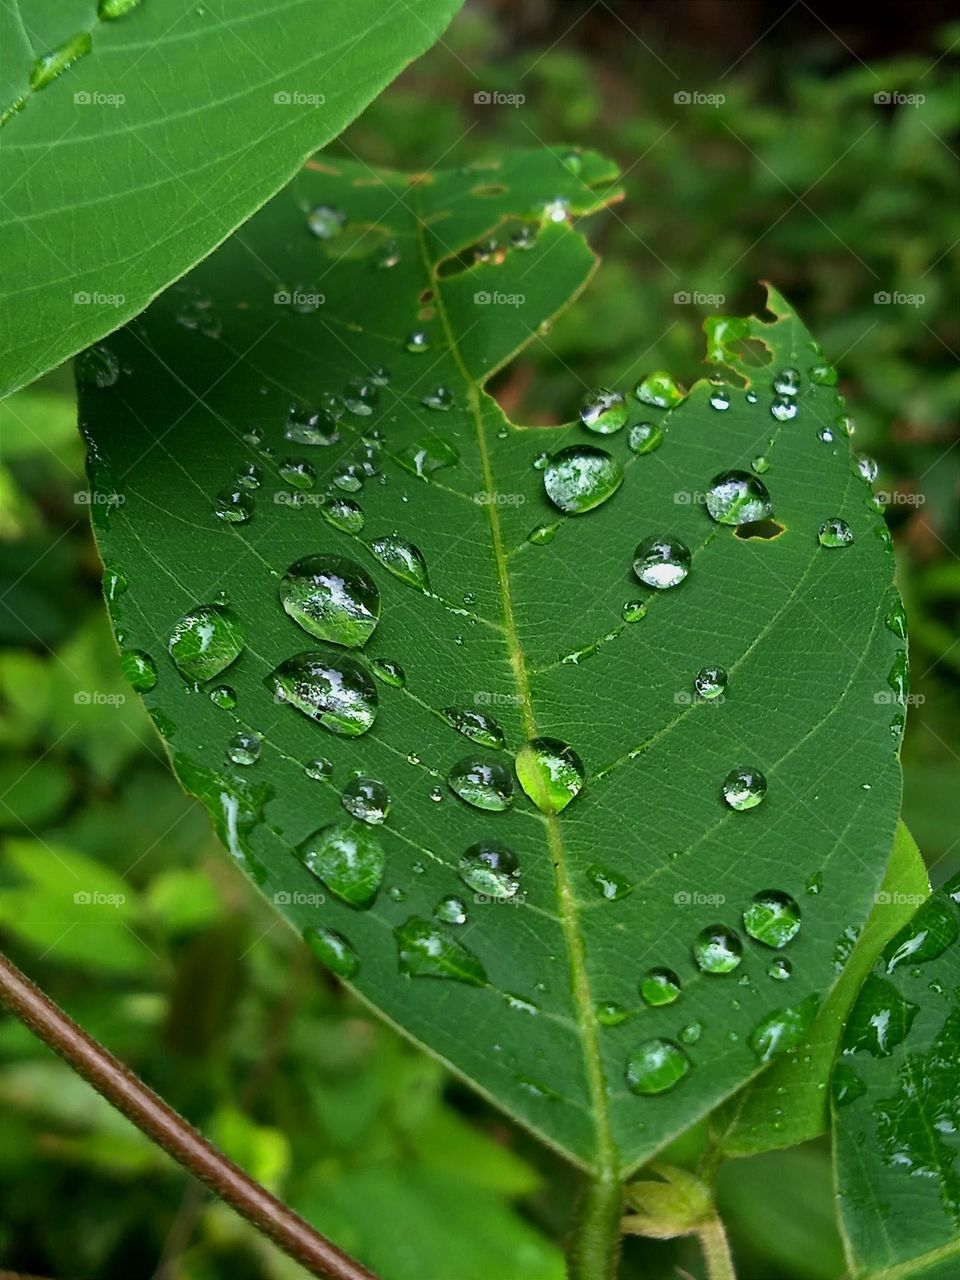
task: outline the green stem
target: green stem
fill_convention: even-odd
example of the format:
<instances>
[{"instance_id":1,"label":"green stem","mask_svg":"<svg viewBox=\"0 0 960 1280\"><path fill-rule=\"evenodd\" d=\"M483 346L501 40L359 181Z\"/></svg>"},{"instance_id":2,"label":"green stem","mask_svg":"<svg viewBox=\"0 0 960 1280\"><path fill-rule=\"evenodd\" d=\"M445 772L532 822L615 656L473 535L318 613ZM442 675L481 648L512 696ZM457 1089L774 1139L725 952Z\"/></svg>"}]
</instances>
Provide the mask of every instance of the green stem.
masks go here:
<instances>
[{"instance_id":1,"label":"green stem","mask_svg":"<svg viewBox=\"0 0 960 1280\"><path fill-rule=\"evenodd\" d=\"M701 1225L697 1231L706 1261L708 1280L737 1280L724 1224L718 1215Z\"/></svg>"},{"instance_id":2,"label":"green stem","mask_svg":"<svg viewBox=\"0 0 960 1280\"><path fill-rule=\"evenodd\" d=\"M620 1228L623 1194L622 1183L615 1177L589 1178L583 1188L573 1233L568 1250L569 1280L615 1280L620 1249L621 1232Z\"/></svg>"}]
</instances>

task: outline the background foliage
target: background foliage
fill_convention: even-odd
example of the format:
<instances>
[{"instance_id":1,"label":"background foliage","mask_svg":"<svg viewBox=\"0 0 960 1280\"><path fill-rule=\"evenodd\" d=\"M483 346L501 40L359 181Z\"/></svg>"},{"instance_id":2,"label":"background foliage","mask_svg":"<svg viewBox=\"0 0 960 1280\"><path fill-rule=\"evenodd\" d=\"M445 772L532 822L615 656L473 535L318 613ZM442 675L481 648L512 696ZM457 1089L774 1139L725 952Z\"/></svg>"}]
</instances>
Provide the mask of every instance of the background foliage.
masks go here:
<instances>
[{"instance_id":1,"label":"background foliage","mask_svg":"<svg viewBox=\"0 0 960 1280\"><path fill-rule=\"evenodd\" d=\"M840 371L861 447L880 461L879 490L902 496L888 505L912 636L913 699L904 751L905 814L939 884L960 865L954 809L960 773L960 580L956 425L960 323L948 300L956 283L956 172L950 146L958 124L956 30L938 24L939 5L917 8L909 30L844 25L807 7L573 4L470 5L440 44L377 101L332 150L395 167L446 165L541 141L600 146L626 169L626 201L598 219L590 236L606 262L587 294L503 380L498 393L516 420L569 418L586 381L630 383L644 367L696 375L703 311L755 309L763 276L789 295ZM385 1277L562 1276L557 1239L569 1215L570 1177L562 1167L341 995L217 849L203 815L169 777L154 730L123 681L102 613L99 567L88 532L70 372L66 369L0 407L0 644L0 822L5 838L0 927L12 954L75 1016L246 1166L349 1248L363 1249ZM221 1206L192 1190L178 1170L9 1019L0 1026L0 1156L10 1173L0 1245L0 1265L38 1275L236 1277L300 1274ZM726 1165L719 1188L744 1280L775 1275L829 1280L842 1274L825 1145L818 1144ZM693 1245L634 1240L627 1245L623 1275L701 1274ZM63 905L51 868L92 900ZM875 93L923 94L921 106L875 104ZM725 95L723 104L674 102L675 93ZM873 301L882 294L923 295L921 305ZM475 101L475 95L524 95L523 103Z\"/></svg>"}]
</instances>

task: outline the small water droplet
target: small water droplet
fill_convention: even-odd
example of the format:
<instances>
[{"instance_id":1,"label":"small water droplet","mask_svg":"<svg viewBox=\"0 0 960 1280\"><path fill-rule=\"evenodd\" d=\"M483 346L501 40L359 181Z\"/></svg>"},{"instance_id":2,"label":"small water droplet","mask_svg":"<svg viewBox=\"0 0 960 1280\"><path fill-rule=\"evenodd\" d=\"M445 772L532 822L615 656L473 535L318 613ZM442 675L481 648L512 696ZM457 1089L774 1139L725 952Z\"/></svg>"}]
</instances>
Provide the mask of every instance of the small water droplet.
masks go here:
<instances>
[{"instance_id":1,"label":"small water droplet","mask_svg":"<svg viewBox=\"0 0 960 1280\"><path fill-rule=\"evenodd\" d=\"M421 402L424 406L434 410L446 411L454 406L454 397L452 391L445 386L438 384L434 389L423 396Z\"/></svg>"},{"instance_id":2,"label":"small water droplet","mask_svg":"<svg viewBox=\"0 0 960 1280\"><path fill-rule=\"evenodd\" d=\"M798 406L795 400L782 396L774 398L771 404L770 412L774 419L780 422L789 421L796 417L798 412Z\"/></svg>"},{"instance_id":3,"label":"small water droplet","mask_svg":"<svg viewBox=\"0 0 960 1280\"><path fill-rule=\"evenodd\" d=\"M237 704L237 696L235 690L230 686L225 684L216 686L210 690L210 699L217 706L223 709L234 709Z\"/></svg>"},{"instance_id":4,"label":"small water droplet","mask_svg":"<svg viewBox=\"0 0 960 1280\"><path fill-rule=\"evenodd\" d=\"M718 390L711 393L709 400L710 405L714 410L721 411L726 411L730 406L730 400L729 395L726 390Z\"/></svg>"},{"instance_id":5,"label":"small water droplet","mask_svg":"<svg viewBox=\"0 0 960 1280\"><path fill-rule=\"evenodd\" d=\"M467 907L462 900L455 896L447 896L440 900L435 907L433 914L435 918L445 923L461 925L467 922Z\"/></svg>"},{"instance_id":6,"label":"small water droplet","mask_svg":"<svg viewBox=\"0 0 960 1280\"><path fill-rule=\"evenodd\" d=\"M614 1027L622 1024L629 1016L629 1011L621 1004L608 1000L597 1005L595 1012L597 1022L603 1027Z\"/></svg>"},{"instance_id":7,"label":"small water droplet","mask_svg":"<svg viewBox=\"0 0 960 1280\"><path fill-rule=\"evenodd\" d=\"M905 609L901 601L897 599L891 607L885 620L886 626L896 635L901 638L905 638L907 633L907 621Z\"/></svg>"},{"instance_id":8,"label":"small water droplet","mask_svg":"<svg viewBox=\"0 0 960 1280\"><path fill-rule=\"evenodd\" d=\"M309 228L313 235L322 240L329 240L339 235L342 231L346 223L346 215L342 210L328 205L318 204L310 210L307 221Z\"/></svg>"},{"instance_id":9,"label":"small water droplet","mask_svg":"<svg viewBox=\"0 0 960 1280\"><path fill-rule=\"evenodd\" d=\"M34 61L30 71L30 86L37 91L47 86L69 67L83 56L89 53L92 47L91 32L83 31L69 38L54 50L39 57Z\"/></svg>"},{"instance_id":10,"label":"small water droplet","mask_svg":"<svg viewBox=\"0 0 960 1280\"><path fill-rule=\"evenodd\" d=\"M255 506L253 499L247 489L241 486L233 489L222 489L216 496L214 504L214 512L217 517L227 523L244 523L250 520L254 514Z\"/></svg>"},{"instance_id":11,"label":"small water droplet","mask_svg":"<svg viewBox=\"0 0 960 1280\"><path fill-rule=\"evenodd\" d=\"M625 1076L628 1086L633 1093L639 1095L655 1095L673 1088L688 1074L691 1065L689 1059L680 1046L666 1039L654 1038L644 1043L631 1053L627 1061Z\"/></svg>"},{"instance_id":12,"label":"small water droplet","mask_svg":"<svg viewBox=\"0 0 960 1280\"><path fill-rule=\"evenodd\" d=\"M818 539L821 546L828 548L835 548L849 546L854 540L853 531L845 521L838 517L832 517L823 522L818 531Z\"/></svg>"},{"instance_id":13,"label":"small water droplet","mask_svg":"<svg viewBox=\"0 0 960 1280\"><path fill-rule=\"evenodd\" d=\"M422 330L417 330L410 333L405 340L404 344L407 350L413 353L423 353L430 350L431 344L426 333Z\"/></svg>"},{"instance_id":14,"label":"small water droplet","mask_svg":"<svg viewBox=\"0 0 960 1280\"><path fill-rule=\"evenodd\" d=\"M571 446L553 454L543 474L545 492L555 506L569 515L583 514L606 502L618 489L623 479L623 472L619 462L603 450L590 446Z\"/></svg>"},{"instance_id":15,"label":"small water droplet","mask_svg":"<svg viewBox=\"0 0 960 1280\"><path fill-rule=\"evenodd\" d=\"M767 973L770 978L779 981L788 981L792 974L792 967L789 960L784 957L777 956L772 959L769 964L767 969Z\"/></svg>"},{"instance_id":16,"label":"small water droplet","mask_svg":"<svg viewBox=\"0 0 960 1280\"><path fill-rule=\"evenodd\" d=\"M822 870L818 870L810 876L805 885L806 893L812 896L817 896L822 892L824 879Z\"/></svg>"},{"instance_id":17,"label":"small water droplet","mask_svg":"<svg viewBox=\"0 0 960 1280\"><path fill-rule=\"evenodd\" d=\"M813 996L796 1006L776 1010L761 1020L751 1034L749 1042L761 1062L767 1062L776 1056L796 1047L801 1044L816 1012L819 997Z\"/></svg>"},{"instance_id":18,"label":"small water droplet","mask_svg":"<svg viewBox=\"0 0 960 1280\"><path fill-rule=\"evenodd\" d=\"M435 471L456 465L459 461L459 454L455 448L446 441L434 435L423 435L396 455L396 461L414 474L421 478L428 479Z\"/></svg>"},{"instance_id":19,"label":"small water droplet","mask_svg":"<svg viewBox=\"0 0 960 1280\"><path fill-rule=\"evenodd\" d=\"M142 693L148 692L156 686L158 678L156 666L151 656L145 651L137 649L125 650L121 655L121 668L124 675L135 691Z\"/></svg>"},{"instance_id":20,"label":"small water droplet","mask_svg":"<svg viewBox=\"0 0 960 1280\"><path fill-rule=\"evenodd\" d=\"M682 1028L678 1034L678 1038L682 1044L688 1045L697 1043L701 1038L703 1031L703 1024L698 1021L693 1021Z\"/></svg>"},{"instance_id":21,"label":"small water droplet","mask_svg":"<svg viewBox=\"0 0 960 1280\"><path fill-rule=\"evenodd\" d=\"M332 779L333 771L333 766L331 761L323 757L320 757L309 760L304 766L304 771L307 776L314 780L319 781L328 782Z\"/></svg>"},{"instance_id":22,"label":"small water droplet","mask_svg":"<svg viewBox=\"0 0 960 1280\"><path fill-rule=\"evenodd\" d=\"M713 479L705 494L705 502L709 515L720 524L736 526L769 518L774 512L769 493L762 481L746 472L733 470L722 473Z\"/></svg>"},{"instance_id":23,"label":"small water droplet","mask_svg":"<svg viewBox=\"0 0 960 1280\"><path fill-rule=\"evenodd\" d=\"M256 733L240 730L230 740L227 746L227 756L230 762L243 766L249 766L255 764L260 757L262 746L261 738Z\"/></svg>"},{"instance_id":24,"label":"small water droplet","mask_svg":"<svg viewBox=\"0 0 960 1280\"><path fill-rule=\"evenodd\" d=\"M738 811L744 811L754 808L762 802L767 792L767 782L762 772L753 766L739 766L730 771L724 780L722 787L723 798L730 807Z\"/></svg>"},{"instance_id":25,"label":"small water droplet","mask_svg":"<svg viewBox=\"0 0 960 1280\"><path fill-rule=\"evenodd\" d=\"M542 737L533 739L522 746L515 756L515 770L523 790L542 812L552 815L561 812L580 791L585 780L585 771L579 756L569 745L557 739Z\"/></svg>"},{"instance_id":26,"label":"small water droplet","mask_svg":"<svg viewBox=\"0 0 960 1280\"><path fill-rule=\"evenodd\" d=\"M640 402L653 407L664 409L671 409L682 403L686 394L669 372L660 370L649 374L636 385L635 396Z\"/></svg>"},{"instance_id":27,"label":"small water droplet","mask_svg":"<svg viewBox=\"0 0 960 1280\"><path fill-rule=\"evenodd\" d=\"M330 398L329 407L313 408L294 402L289 405L284 432L286 440L296 443L328 447L338 442L340 437L336 422L343 410L338 398Z\"/></svg>"},{"instance_id":28,"label":"small water droplet","mask_svg":"<svg viewBox=\"0 0 960 1280\"><path fill-rule=\"evenodd\" d=\"M801 916L800 909L795 899L788 894L777 890L765 890L756 895L743 914L744 928L751 937L773 948L782 948L795 937L801 926Z\"/></svg>"},{"instance_id":29,"label":"small water droplet","mask_svg":"<svg viewBox=\"0 0 960 1280\"><path fill-rule=\"evenodd\" d=\"M422 553L416 546L394 535L377 538L370 545L371 552L392 574L402 581L425 592L430 590L426 563Z\"/></svg>"},{"instance_id":30,"label":"small water droplet","mask_svg":"<svg viewBox=\"0 0 960 1280\"><path fill-rule=\"evenodd\" d=\"M498 723L487 714L470 708L448 707L443 710L442 714L456 730L474 742L492 749L502 749L505 745L504 734Z\"/></svg>"},{"instance_id":31,"label":"small water droplet","mask_svg":"<svg viewBox=\"0 0 960 1280\"><path fill-rule=\"evenodd\" d=\"M367 642L377 626L380 610L380 593L374 581L360 565L343 556L314 555L299 560L289 567L280 583L279 596L284 611L304 630L318 639L351 648L361 647Z\"/></svg>"},{"instance_id":32,"label":"small water droplet","mask_svg":"<svg viewBox=\"0 0 960 1280\"><path fill-rule=\"evenodd\" d=\"M339 495L326 494L320 504L320 511L327 523L340 530L352 534L358 534L364 528L364 518L363 511L357 503L350 499Z\"/></svg>"},{"instance_id":33,"label":"small water droplet","mask_svg":"<svg viewBox=\"0 0 960 1280\"><path fill-rule=\"evenodd\" d=\"M665 433L663 427L658 424L647 422L638 422L629 428L627 439L628 446L634 454L641 455L650 453L659 448L664 439Z\"/></svg>"},{"instance_id":34,"label":"small water droplet","mask_svg":"<svg viewBox=\"0 0 960 1280\"><path fill-rule=\"evenodd\" d=\"M734 931L722 925L714 925L706 928L699 934L694 945L694 957L699 968L707 974L723 974L733 971L742 961L742 945L739 938Z\"/></svg>"},{"instance_id":35,"label":"small water droplet","mask_svg":"<svg viewBox=\"0 0 960 1280\"><path fill-rule=\"evenodd\" d=\"M754 472L758 475L765 474L769 469L769 461L765 455L757 455L753 460L751 465Z\"/></svg>"},{"instance_id":36,"label":"small water droplet","mask_svg":"<svg viewBox=\"0 0 960 1280\"><path fill-rule=\"evenodd\" d=\"M240 620L230 609L215 605L202 605L188 612L176 623L168 643L168 650L181 675L190 680L203 682L218 675L235 661L244 647L245 641L244 629Z\"/></svg>"},{"instance_id":37,"label":"small water droplet","mask_svg":"<svg viewBox=\"0 0 960 1280\"><path fill-rule=\"evenodd\" d=\"M603 435L611 434L620 430L625 424L628 410L622 393L604 387L585 393L580 408L580 419L583 425L591 431Z\"/></svg>"},{"instance_id":38,"label":"small water droplet","mask_svg":"<svg viewBox=\"0 0 960 1280\"><path fill-rule=\"evenodd\" d=\"M414 916L393 930L399 953L399 972L406 977L423 977L446 978L477 986L484 986L487 982L485 970L477 957L431 922Z\"/></svg>"},{"instance_id":39,"label":"small water droplet","mask_svg":"<svg viewBox=\"0 0 960 1280\"><path fill-rule=\"evenodd\" d=\"M350 979L359 972L359 960L349 943L338 933L324 926L308 926L304 933L305 940L315 955L326 968L341 978Z\"/></svg>"},{"instance_id":40,"label":"small water droplet","mask_svg":"<svg viewBox=\"0 0 960 1280\"><path fill-rule=\"evenodd\" d=\"M838 381L838 373L836 368L826 363L817 363L808 370L811 381L816 385L829 386L835 386Z\"/></svg>"},{"instance_id":41,"label":"small water droplet","mask_svg":"<svg viewBox=\"0 0 960 1280\"><path fill-rule=\"evenodd\" d=\"M382 682L392 687L403 688L406 682L406 676L403 668L398 663L382 658L371 659L370 665L373 672Z\"/></svg>"},{"instance_id":42,"label":"small water droplet","mask_svg":"<svg viewBox=\"0 0 960 1280\"><path fill-rule=\"evenodd\" d=\"M370 825L380 825L385 821L390 807L390 795L386 786L380 781L371 777L360 775L351 779L344 788L341 797L341 803L351 816Z\"/></svg>"},{"instance_id":43,"label":"small water droplet","mask_svg":"<svg viewBox=\"0 0 960 1280\"><path fill-rule=\"evenodd\" d=\"M594 863L587 868L585 874L586 878L597 891L601 897L608 901L615 901L624 898L633 891L634 885L620 873L607 867Z\"/></svg>"},{"instance_id":44,"label":"small water droplet","mask_svg":"<svg viewBox=\"0 0 960 1280\"><path fill-rule=\"evenodd\" d=\"M271 673L266 682L278 700L288 703L310 719L317 721L332 732L344 736L357 736L369 730L377 715L378 694L375 686L364 668L346 656L331 656L321 652L305 652L285 660Z\"/></svg>"},{"instance_id":45,"label":"small water droplet","mask_svg":"<svg viewBox=\"0 0 960 1280\"><path fill-rule=\"evenodd\" d=\"M385 862L384 854L378 839L369 826L354 822L344 822L325 827L309 836L299 847L297 852L304 865L326 885L329 891L353 908L367 908L373 903L382 881Z\"/></svg>"},{"instance_id":46,"label":"small water droplet","mask_svg":"<svg viewBox=\"0 0 960 1280\"><path fill-rule=\"evenodd\" d=\"M690 570L692 557L686 545L678 539L667 535L649 537L640 542L635 549L633 564L634 573L641 582L658 590L673 588L683 582Z\"/></svg>"},{"instance_id":47,"label":"small water droplet","mask_svg":"<svg viewBox=\"0 0 960 1280\"><path fill-rule=\"evenodd\" d=\"M550 524L542 524L535 527L527 536L528 542L537 545L544 545L552 541L557 531L560 526L560 522Z\"/></svg>"},{"instance_id":48,"label":"small water droplet","mask_svg":"<svg viewBox=\"0 0 960 1280\"><path fill-rule=\"evenodd\" d=\"M640 982L639 988L641 996L648 1005L656 1007L672 1003L681 995L681 983L677 974L668 968L659 967L650 970Z\"/></svg>"},{"instance_id":49,"label":"small water droplet","mask_svg":"<svg viewBox=\"0 0 960 1280\"><path fill-rule=\"evenodd\" d=\"M288 458L281 462L278 469L281 477L286 483L301 491L313 489L316 479L316 473L312 465L304 459L298 458Z\"/></svg>"},{"instance_id":50,"label":"small water droplet","mask_svg":"<svg viewBox=\"0 0 960 1280\"><path fill-rule=\"evenodd\" d=\"M798 370L789 367L779 370L774 376L772 384L773 389L778 395L788 397L797 397L800 387L800 374Z\"/></svg>"},{"instance_id":51,"label":"small water droplet","mask_svg":"<svg viewBox=\"0 0 960 1280\"><path fill-rule=\"evenodd\" d=\"M472 756L460 760L450 769L447 780L452 791L467 803L476 808L491 811L503 811L511 805L513 800L513 784L509 770L498 761Z\"/></svg>"},{"instance_id":52,"label":"small water droplet","mask_svg":"<svg viewBox=\"0 0 960 1280\"><path fill-rule=\"evenodd\" d=\"M623 621L627 623L632 623L641 620L646 616L647 610L647 606L644 601L636 600L632 600L624 603L622 607L621 614Z\"/></svg>"},{"instance_id":53,"label":"small water droplet","mask_svg":"<svg viewBox=\"0 0 960 1280\"><path fill-rule=\"evenodd\" d=\"M707 700L712 700L723 694L728 682L727 672L721 667L716 665L702 667L697 673L694 680L695 690L700 697Z\"/></svg>"},{"instance_id":54,"label":"small water droplet","mask_svg":"<svg viewBox=\"0 0 960 1280\"><path fill-rule=\"evenodd\" d=\"M485 839L469 847L460 859L459 872L464 882L478 894L494 899L508 899L515 896L519 887L519 865L516 855L505 845Z\"/></svg>"}]
</instances>

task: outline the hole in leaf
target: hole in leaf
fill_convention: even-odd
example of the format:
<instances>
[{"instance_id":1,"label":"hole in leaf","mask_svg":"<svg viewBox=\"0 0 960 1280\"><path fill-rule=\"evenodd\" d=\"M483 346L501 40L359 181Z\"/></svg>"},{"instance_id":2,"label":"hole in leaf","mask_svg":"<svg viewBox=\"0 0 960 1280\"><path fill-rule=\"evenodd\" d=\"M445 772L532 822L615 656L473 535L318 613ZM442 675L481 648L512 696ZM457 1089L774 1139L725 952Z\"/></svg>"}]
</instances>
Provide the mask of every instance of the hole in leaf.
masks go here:
<instances>
[{"instance_id":1,"label":"hole in leaf","mask_svg":"<svg viewBox=\"0 0 960 1280\"><path fill-rule=\"evenodd\" d=\"M746 540L771 540L777 538L786 531L786 527L780 524L775 519L765 519L746 523L737 527L734 532L734 536Z\"/></svg>"},{"instance_id":2,"label":"hole in leaf","mask_svg":"<svg viewBox=\"0 0 960 1280\"><path fill-rule=\"evenodd\" d=\"M507 193L508 187L502 183L481 183L471 189L471 194L482 197L490 197Z\"/></svg>"}]
</instances>

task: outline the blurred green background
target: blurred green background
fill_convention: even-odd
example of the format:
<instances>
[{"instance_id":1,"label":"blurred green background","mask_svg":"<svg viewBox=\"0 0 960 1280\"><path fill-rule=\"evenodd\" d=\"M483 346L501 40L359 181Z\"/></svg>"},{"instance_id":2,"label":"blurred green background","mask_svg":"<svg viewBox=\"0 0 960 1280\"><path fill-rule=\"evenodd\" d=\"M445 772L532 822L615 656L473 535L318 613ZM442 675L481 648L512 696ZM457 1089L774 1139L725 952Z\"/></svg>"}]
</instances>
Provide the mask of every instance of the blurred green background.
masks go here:
<instances>
[{"instance_id":1,"label":"blurred green background","mask_svg":"<svg viewBox=\"0 0 960 1280\"><path fill-rule=\"evenodd\" d=\"M904 747L905 813L937 883L960 865L956 798L960 785L960 455L956 412L960 388L957 241L958 26L945 25L949 6L932 0L884 23L853 6L674 0L657 3L471 2L438 46L388 90L331 150L394 167L458 166L518 145L590 145L619 159L628 197L589 227L605 264L586 295L499 380L496 393L518 421L571 419L586 383L631 387L643 372L664 367L686 380L698 376L704 314L760 307L759 279L771 279L800 310L836 366L856 425L855 447L877 458L911 630L913 700ZM341 993L217 848L204 814L171 780L157 733L123 680L102 605L100 567L90 535L69 368L0 406L0 935L15 959L83 1024L250 1171L389 1280L562 1280L561 1240L575 1186L568 1170ZM0 1266L35 1276L204 1280L304 1274L197 1187L11 1019L0 1022L0 1161L6 1171ZM743 1280L834 1280L842 1274L825 1143L726 1166L719 1187ZM631 1240L626 1249L623 1277L702 1276L694 1245Z\"/></svg>"}]
</instances>

